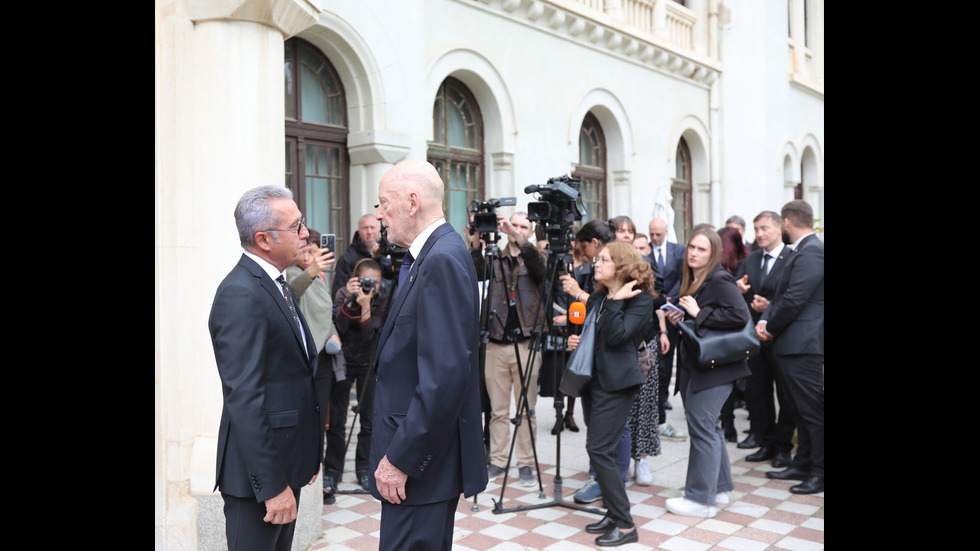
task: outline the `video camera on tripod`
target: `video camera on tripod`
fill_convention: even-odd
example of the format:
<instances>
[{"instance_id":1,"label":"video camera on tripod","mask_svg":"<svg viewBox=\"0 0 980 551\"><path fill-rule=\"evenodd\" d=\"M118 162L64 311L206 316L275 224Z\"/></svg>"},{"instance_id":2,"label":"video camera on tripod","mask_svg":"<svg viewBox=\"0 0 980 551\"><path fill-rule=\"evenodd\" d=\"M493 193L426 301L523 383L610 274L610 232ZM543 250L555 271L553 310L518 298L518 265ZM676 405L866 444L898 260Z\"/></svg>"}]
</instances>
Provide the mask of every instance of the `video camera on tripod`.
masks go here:
<instances>
[{"instance_id":1,"label":"video camera on tripod","mask_svg":"<svg viewBox=\"0 0 980 551\"><path fill-rule=\"evenodd\" d=\"M528 203L528 219L534 222L543 223L550 247L553 252L560 253L568 252L571 248L571 224L583 218L588 212L579 193L580 181L570 178L567 174L559 177L549 178L548 183L544 185L532 185L525 187L525 194L537 193L542 200Z\"/></svg>"},{"instance_id":2,"label":"video camera on tripod","mask_svg":"<svg viewBox=\"0 0 980 551\"><path fill-rule=\"evenodd\" d=\"M471 236L477 232L485 233L498 232L496 208L500 206L513 206L517 204L516 197L504 197L506 198L492 199L482 202L475 200L471 202L468 210L473 216L473 220L467 228Z\"/></svg>"}]
</instances>

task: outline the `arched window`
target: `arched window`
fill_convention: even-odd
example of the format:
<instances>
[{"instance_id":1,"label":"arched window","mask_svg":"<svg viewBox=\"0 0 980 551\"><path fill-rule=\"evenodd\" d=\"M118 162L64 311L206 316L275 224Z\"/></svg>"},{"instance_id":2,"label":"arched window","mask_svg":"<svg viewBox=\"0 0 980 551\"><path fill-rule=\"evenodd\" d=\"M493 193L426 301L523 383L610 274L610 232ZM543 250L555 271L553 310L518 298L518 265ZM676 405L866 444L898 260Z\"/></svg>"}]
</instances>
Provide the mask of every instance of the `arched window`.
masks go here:
<instances>
[{"instance_id":1,"label":"arched window","mask_svg":"<svg viewBox=\"0 0 980 551\"><path fill-rule=\"evenodd\" d=\"M590 112L585 115L580 131L579 140L579 161L573 172L572 177L581 181L579 193L587 212L579 224L583 224L594 219L607 220L606 191L606 146L601 126L593 114Z\"/></svg>"},{"instance_id":2,"label":"arched window","mask_svg":"<svg viewBox=\"0 0 980 551\"><path fill-rule=\"evenodd\" d=\"M448 76L440 87L433 105L433 140L428 143L427 158L439 172L446 186L444 209L447 221L463 236L468 223L468 206L472 200L485 200L483 149L484 149L482 116L473 95L460 80Z\"/></svg>"},{"instance_id":3,"label":"arched window","mask_svg":"<svg viewBox=\"0 0 980 551\"><path fill-rule=\"evenodd\" d=\"M672 181L671 189L672 197L672 207L674 211L673 227L679 243L686 244L693 226L692 187L692 177L691 154L685 139L681 137L675 155L675 176Z\"/></svg>"},{"instance_id":4,"label":"arched window","mask_svg":"<svg viewBox=\"0 0 980 551\"><path fill-rule=\"evenodd\" d=\"M285 186L292 190L299 208L306 216L307 226L320 232L336 234L337 256L343 253L351 239L349 205L349 160L346 143L348 134L345 95L342 84L330 62L318 49L302 39L295 38L285 41L284 69L285 83Z\"/></svg>"}]
</instances>

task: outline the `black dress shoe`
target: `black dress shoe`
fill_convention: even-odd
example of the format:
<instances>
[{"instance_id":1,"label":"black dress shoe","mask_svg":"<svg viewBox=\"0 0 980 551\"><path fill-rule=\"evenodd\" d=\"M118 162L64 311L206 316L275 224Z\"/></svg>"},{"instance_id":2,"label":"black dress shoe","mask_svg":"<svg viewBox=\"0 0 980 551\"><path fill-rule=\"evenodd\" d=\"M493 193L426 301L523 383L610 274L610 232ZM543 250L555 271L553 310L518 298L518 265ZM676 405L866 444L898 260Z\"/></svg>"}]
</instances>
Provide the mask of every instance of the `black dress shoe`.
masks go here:
<instances>
[{"instance_id":1,"label":"black dress shoe","mask_svg":"<svg viewBox=\"0 0 980 551\"><path fill-rule=\"evenodd\" d=\"M765 473L768 478L779 480L797 480L804 481L810 478L809 472L794 466L791 466L782 471L769 471Z\"/></svg>"},{"instance_id":2,"label":"black dress shoe","mask_svg":"<svg viewBox=\"0 0 980 551\"><path fill-rule=\"evenodd\" d=\"M725 429L725 440L728 442L737 442L738 433L734 426L730 426Z\"/></svg>"},{"instance_id":3,"label":"black dress shoe","mask_svg":"<svg viewBox=\"0 0 980 551\"><path fill-rule=\"evenodd\" d=\"M775 468L783 468L788 467L791 463L791 457L789 452L776 452L776 453L772 460L772 466Z\"/></svg>"},{"instance_id":4,"label":"black dress shoe","mask_svg":"<svg viewBox=\"0 0 980 551\"><path fill-rule=\"evenodd\" d=\"M745 457L745 461L756 462L766 461L775 457L777 454L776 450L772 447L763 445L758 451Z\"/></svg>"},{"instance_id":5,"label":"black dress shoe","mask_svg":"<svg viewBox=\"0 0 980 551\"><path fill-rule=\"evenodd\" d=\"M822 492L824 491L824 476L812 476L807 478L804 482L798 485L790 487L790 491L795 494L812 494Z\"/></svg>"},{"instance_id":6,"label":"black dress shoe","mask_svg":"<svg viewBox=\"0 0 980 551\"><path fill-rule=\"evenodd\" d=\"M762 445L761 439L757 438L754 433L750 433L743 441L737 444L737 448L742 449L757 448Z\"/></svg>"},{"instance_id":7,"label":"black dress shoe","mask_svg":"<svg viewBox=\"0 0 980 551\"><path fill-rule=\"evenodd\" d=\"M586 530L588 533L603 534L615 526L615 522L610 516L604 516L599 522L587 525Z\"/></svg>"},{"instance_id":8,"label":"black dress shoe","mask_svg":"<svg viewBox=\"0 0 980 551\"><path fill-rule=\"evenodd\" d=\"M563 429L563 420L560 416L556 421L555 424L551 430L551 435L556 435L560 433Z\"/></svg>"},{"instance_id":9,"label":"black dress shoe","mask_svg":"<svg viewBox=\"0 0 980 551\"><path fill-rule=\"evenodd\" d=\"M623 532L618 526L614 526L610 531L596 538L595 543L600 546L617 546L638 541L638 529L634 526L630 532Z\"/></svg>"},{"instance_id":10,"label":"black dress shoe","mask_svg":"<svg viewBox=\"0 0 980 551\"><path fill-rule=\"evenodd\" d=\"M579 429L576 424L572 412L567 412L564 419L565 427L574 432L579 432Z\"/></svg>"},{"instance_id":11,"label":"black dress shoe","mask_svg":"<svg viewBox=\"0 0 980 551\"><path fill-rule=\"evenodd\" d=\"M668 400L665 404L664 409L667 410L671 410L673 409L672 406Z\"/></svg>"}]
</instances>

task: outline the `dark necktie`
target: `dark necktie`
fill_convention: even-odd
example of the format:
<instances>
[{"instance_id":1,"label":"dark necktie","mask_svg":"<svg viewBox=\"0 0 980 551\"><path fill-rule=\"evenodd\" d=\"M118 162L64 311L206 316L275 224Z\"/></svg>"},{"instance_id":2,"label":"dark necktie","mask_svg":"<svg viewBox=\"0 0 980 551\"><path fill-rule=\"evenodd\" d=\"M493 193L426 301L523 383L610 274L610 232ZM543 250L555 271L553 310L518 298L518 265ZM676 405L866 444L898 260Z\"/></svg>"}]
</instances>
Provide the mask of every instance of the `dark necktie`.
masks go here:
<instances>
[{"instance_id":1,"label":"dark necktie","mask_svg":"<svg viewBox=\"0 0 980 551\"><path fill-rule=\"evenodd\" d=\"M772 257L770 254L766 253L764 256L764 260L762 270L763 270L762 279L764 280L768 274L769 268L769 264Z\"/></svg>"},{"instance_id":2,"label":"dark necktie","mask_svg":"<svg viewBox=\"0 0 980 551\"><path fill-rule=\"evenodd\" d=\"M290 285L285 281L284 277L281 275L276 279L281 285L283 289L283 294L291 313L295 323L299 329L300 334L304 335L299 316L296 308L294 295Z\"/></svg>"},{"instance_id":3,"label":"dark necktie","mask_svg":"<svg viewBox=\"0 0 980 551\"><path fill-rule=\"evenodd\" d=\"M658 246L657 251L657 263L661 274L663 274L664 273L665 265L662 253L660 248Z\"/></svg>"},{"instance_id":4,"label":"dark necktie","mask_svg":"<svg viewBox=\"0 0 980 551\"><path fill-rule=\"evenodd\" d=\"M404 283L408 280L411 267L414 262L414 258L409 250L403 258L399 274L398 286L397 290L401 289Z\"/></svg>"}]
</instances>

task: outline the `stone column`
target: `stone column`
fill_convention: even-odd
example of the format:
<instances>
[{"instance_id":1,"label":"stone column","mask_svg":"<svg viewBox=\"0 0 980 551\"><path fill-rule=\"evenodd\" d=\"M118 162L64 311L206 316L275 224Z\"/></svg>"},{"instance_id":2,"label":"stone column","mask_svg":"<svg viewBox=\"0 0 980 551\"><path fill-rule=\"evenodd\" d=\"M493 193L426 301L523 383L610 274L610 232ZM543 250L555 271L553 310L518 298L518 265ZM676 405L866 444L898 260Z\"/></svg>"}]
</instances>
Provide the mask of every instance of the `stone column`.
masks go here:
<instances>
[{"instance_id":1,"label":"stone column","mask_svg":"<svg viewBox=\"0 0 980 551\"><path fill-rule=\"evenodd\" d=\"M284 115L283 44L287 38L316 23L322 0L156 0L155 7L155 346L155 547L158 551L226 549L220 494L214 491L216 440L222 400L221 390L206 324L216 286L242 254L232 212L243 191L260 184L284 183ZM311 485L303 490L293 549L307 549L321 534L321 489Z\"/></svg>"}]
</instances>

